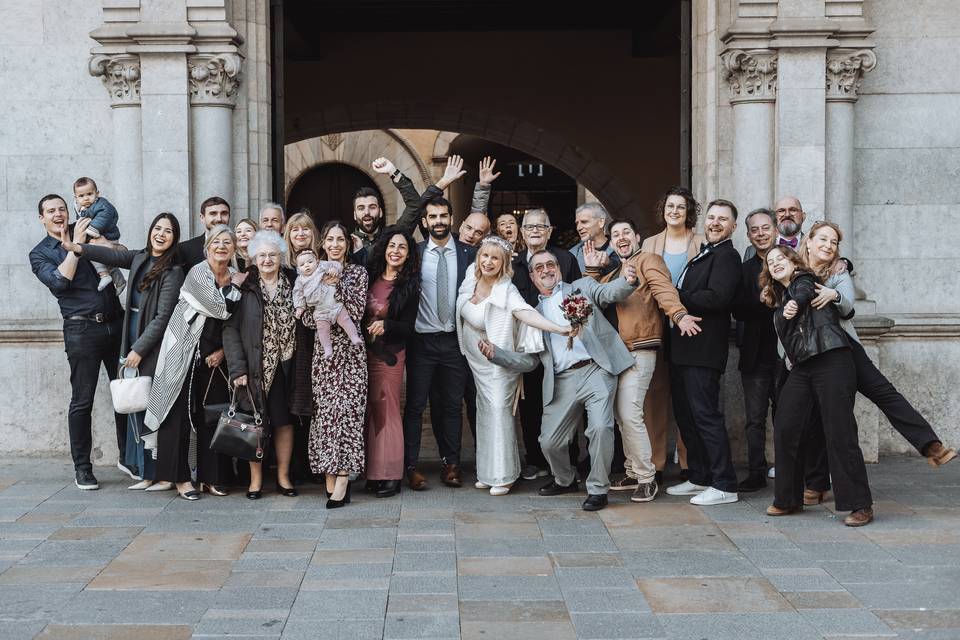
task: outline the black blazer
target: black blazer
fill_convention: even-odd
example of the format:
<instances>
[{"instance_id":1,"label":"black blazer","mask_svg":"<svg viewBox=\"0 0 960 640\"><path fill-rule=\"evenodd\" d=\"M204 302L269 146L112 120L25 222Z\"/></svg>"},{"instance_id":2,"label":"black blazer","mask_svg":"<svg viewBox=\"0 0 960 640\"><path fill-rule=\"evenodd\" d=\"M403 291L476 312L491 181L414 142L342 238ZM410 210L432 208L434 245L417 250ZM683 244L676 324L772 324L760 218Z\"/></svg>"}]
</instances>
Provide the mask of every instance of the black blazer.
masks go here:
<instances>
[{"instance_id":1,"label":"black blazer","mask_svg":"<svg viewBox=\"0 0 960 640\"><path fill-rule=\"evenodd\" d=\"M457 267L457 276L456 287L458 291L465 277L467 267L475 261L476 253L476 249L459 241L455 237L451 237L451 241L456 249ZM421 264L427 247L428 241L423 241L418 244L418 249L421 259Z\"/></svg>"},{"instance_id":2,"label":"black blazer","mask_svg":"<svg viewBox=\"0 0 960 640\"><path fill-rule=\"evenodd\" d=\"M761 258L755 254L742 264L741 271L742 276L740 294L733 311L735 318L740 321L740 354L738 368L743 373L753 373L761 364L775 364L779 359L777 347L777 337L773 322L773 310L760 300L759 276L762 269Z\"/></svg>"},{"instance_id":3,"label":"black blazer","mask_svg":"<svg viewBox=\"0 0 960 640\"><path fill-rule=\"evenodd\" d=\"M415 275L402 282L396 281L388 300L387 316L384 320L384 334L378 337L368 344L370 353L378 357L392 367L396 362L396 354L405 348L407 340L414 332L415 323L419 307L420 291L419 277ZM364 318L363 329L366 333L366 326L370 323L370 318ZM374 283L372 279L369 287L372 289Z\"/></svg>"},{"instance_id":4,"label":"black blazer","mask_svg":"<svg viewBox=\"0 0 960 640\"><path fill-rule=\"evenodd\" d=\"M797 274L784 293L773 316L776 330L788 358L794 363L800 363L831 350L849 347L849 336L840 326L839 312L836 305L830 304L822 309L814 309L809 303L817 296L815 287L817 281L813 274L802 272ZM793 300L798 306L798 313L788 321L783 315L783 309L787 302Z\"/></svg>"},{"instance_id":5,"label":"black blazer","mask_svg":"<svg viewBox=\"0 0 960 640\"><path fill-rule=\"evenodd\" d=\"M132 349L141 355L140 374L148 376L154 375L164 332L179 298L180 290L185 278L183 269L177 264L168 269L141 294L138 321L138 338L131 346L129 332L129 315L125 316L122 332L121 357L125 357ZM132 306L133 282L148 260L149 256L147 249L135 250L124 250L84 243L82 253L85 258L111 266L129 269L129 285L126 289L127 294L126 303L127 315Z\"/></svg>"},{"instance_id":6,"label":"black blazer","mask_svg":"<svg viewBox=\"0 0 960 640\"><path fill-rule=\"evenodd\" d=\"M205 233L198 236L182 242L177 246L180 253L180 261L183 267L184 273L188 273L191 268L205 259L204 251Z\"/></svg>"},{"instance_id":7,"label":"black blazer","mask_svg":"<svg viewBox=\"0 0 960 640\"><path fill-rule=\"evenodd\" d=\"M539 292L530 277L526 253L526 249L512 259L513 274L512 281L526 302L535 308L539 302ZM547 245L546 250L556 255L563 282L571 283L581 278L582 274L575 256L569 251L553 245Z\"/></svg>"},{"instance_id":8,"label":"black blazer","mask_svg":"<svg viewBox=\"0 0 960 640\"><path fill-rule=\"evenodd\" d=\"M728 342L731 325L730 313L737 299L742 277L741 258L729 239L714 245L706 245L697 256L690 261L681 277L682 283L678 290L681 301L690 314L701 317L701 332L695 336L681 337L679 330L675 325L671 330L671 343L670 354L671 362L678 365L702 367L725 371L728 355Z\"/></svg>"}]
</instances>

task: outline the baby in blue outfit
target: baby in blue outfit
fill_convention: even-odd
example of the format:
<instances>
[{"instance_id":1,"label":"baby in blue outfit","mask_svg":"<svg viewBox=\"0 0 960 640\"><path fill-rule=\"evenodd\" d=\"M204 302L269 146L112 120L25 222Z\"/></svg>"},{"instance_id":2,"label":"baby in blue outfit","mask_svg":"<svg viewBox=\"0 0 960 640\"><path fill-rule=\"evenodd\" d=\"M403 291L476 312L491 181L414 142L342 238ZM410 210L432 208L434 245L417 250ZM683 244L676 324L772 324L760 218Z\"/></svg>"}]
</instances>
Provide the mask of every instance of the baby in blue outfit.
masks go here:
<instances>
[{"instance_id":1,"label":"baby in blue outfit","mask_svg":"<svg viewBox=\"0 0 960 640\"><path fill-rule=\"evenodd\" d=\"M86 232L91 238L91 243L116 248L120 235L118 224L119 215L116 209L106 198L101 196L94 180L88 177L81 177L74 182L75 207L78 218L90 218L91 222ZM118 268L111 268L98 262L93 264L101 278L97 289L102 291L113 282L119 294L124 289L126 282L122 274Z\"/></svg>"}]
</instances>

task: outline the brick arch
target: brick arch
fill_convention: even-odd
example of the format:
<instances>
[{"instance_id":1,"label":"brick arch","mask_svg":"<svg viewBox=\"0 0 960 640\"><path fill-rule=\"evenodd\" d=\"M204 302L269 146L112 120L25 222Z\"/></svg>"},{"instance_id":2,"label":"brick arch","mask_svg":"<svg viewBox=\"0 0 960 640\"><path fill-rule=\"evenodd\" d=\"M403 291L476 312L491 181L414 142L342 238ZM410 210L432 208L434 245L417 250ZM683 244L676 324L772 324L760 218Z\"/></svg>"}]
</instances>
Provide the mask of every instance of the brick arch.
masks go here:
<instances>
[{"instance_id":1,"label":"brick arch","mask_svg":"<svg viewBox=\"0 0 960 640\"><path fill-rule=\"evenodd\" d=\"M590 190L614 217L628 217L643 222L648 203L640 202L625 181L616 177L605 165L577 146L569 143L560 133L545 129L531 122L506 114L488 112L448 104L380 102L361 105L343 105L324 109L311 114L299 114L292 121L292 136L302 139L338 132L372 129L431 129L443 131L435 143L434 151L441 157L449 150L449 144L459 134L472 134L532 155L562 170Z\"/></svg>"},{"instance_id":2,"label":"brick arch","mask_svg":"<svg viewBox=\"0 0 960 640\"><path fill-rule=\"evenodd\" d=\"M284 151L285 199L289 196L294 186L305 173L318 166L335 163L351 166L368 175L384 196L388 220L393 220L403 207L402 201L388 176L371 171L370 163L375 157L384 156L390 158L403 173L410 177L421 192L429 183L429 175L422 160L407 141L396 132L379 129L372 129L319 135L285 145Z\"/></svg>"}]
</instances>

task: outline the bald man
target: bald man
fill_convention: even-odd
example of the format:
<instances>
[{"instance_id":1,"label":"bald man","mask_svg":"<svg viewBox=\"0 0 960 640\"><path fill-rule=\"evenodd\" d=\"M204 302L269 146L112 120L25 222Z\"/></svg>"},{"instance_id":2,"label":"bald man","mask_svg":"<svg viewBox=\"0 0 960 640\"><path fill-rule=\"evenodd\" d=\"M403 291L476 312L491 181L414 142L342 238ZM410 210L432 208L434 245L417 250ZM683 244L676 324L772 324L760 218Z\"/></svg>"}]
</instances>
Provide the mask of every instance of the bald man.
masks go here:
<instances>
[{"instance_id":1,"label":"bald man","mask_svg":"<svg viewBox=\"0 0 960 640\"><path fill-rule=\"evenodd\" d=\"M474 247L478 246L483 237L489 234L491 227L490 221L485 213L473 212L468 215L460 225L457 237L463 243Z\"/></svg>"}]
</instances>

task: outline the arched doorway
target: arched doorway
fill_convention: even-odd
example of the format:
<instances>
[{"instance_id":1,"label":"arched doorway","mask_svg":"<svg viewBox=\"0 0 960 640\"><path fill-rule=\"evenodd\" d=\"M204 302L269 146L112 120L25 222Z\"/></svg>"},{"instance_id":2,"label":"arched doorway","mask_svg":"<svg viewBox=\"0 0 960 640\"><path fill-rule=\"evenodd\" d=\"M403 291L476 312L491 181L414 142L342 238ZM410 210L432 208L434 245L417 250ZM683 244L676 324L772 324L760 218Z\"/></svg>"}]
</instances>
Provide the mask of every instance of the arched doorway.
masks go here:
<instances>
[{"instance_id":1,"label":"arched doorway","mask_svg":"<svg viewBox=\"0 0 960 640\"><path fill-rule=\"evenodd\" d=\"M380 193L378 186L367 174L349 165L340 163L329 163L316 166L303 173L291 188L286 204L288 211L295 212L303 208L309 209L314 220L318 227L331 220L339 220L351 228L354 223L352 215L352 201L354 193L362 187L370 187Z\"/></svg>"}]
</instances>

